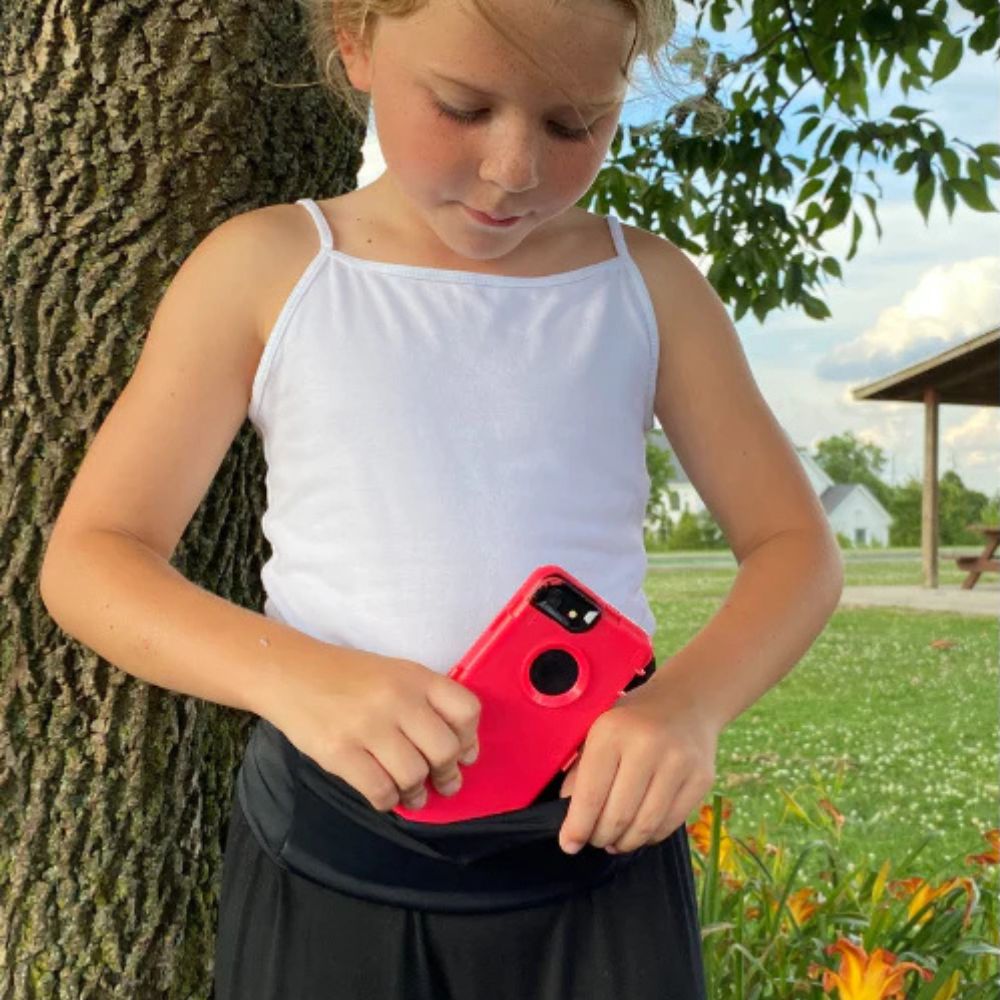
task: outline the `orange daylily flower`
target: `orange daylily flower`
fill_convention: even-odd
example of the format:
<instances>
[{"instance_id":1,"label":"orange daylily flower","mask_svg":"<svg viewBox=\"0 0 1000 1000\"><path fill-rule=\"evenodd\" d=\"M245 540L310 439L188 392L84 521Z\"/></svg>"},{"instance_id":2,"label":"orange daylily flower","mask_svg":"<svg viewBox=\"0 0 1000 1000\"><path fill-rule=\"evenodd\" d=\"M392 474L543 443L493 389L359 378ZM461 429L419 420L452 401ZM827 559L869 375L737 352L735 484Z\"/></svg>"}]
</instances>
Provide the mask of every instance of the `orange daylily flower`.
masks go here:
<instances>
[{"instance_id":1,"label":"orange daylily flower","mask_svg":"<svg viewBox=\"0 0 1000 1000\"><path fill-rule=\"evenodd\" d=\"M910 961L898 962L895 954L877 947L869 957L864 948L845 938L840 939L823 950L830 955L840 951L841 957L840 967L835 972L812 963L807 972L813 977L822 972L822 988L828 994L836 987L840 1000L904 1000L903 983L906 972L914 970L926 981L932 978L932 972Z\"/></svg>"},{"instance_id":2,"label":"orange daylily flower","mask_svg":"<svg viewBox=\"0 0 1000 1000\"><path fill-rule=\"evenodd\" d=\"M740 874L736 861L734 844L727 832L725 822L732 813L732 804L730 800L722 799L722 817L723 821L720 825L720 833L718 869L723 883L735 888L742 884L732 876ZM711 804L703 804L699 810L699 818L693 823L687 824L687 829L697 849L705 858L709 858L711 853L711 841L714 812Z\"/></svg>"},{"instance_id":3,"label":"orange daylily flower","mask_svg":"<svg viewBox=\"0 0 1000 1000\"><path fill-rule=\"evenodd\" d=\"M786 900L786 907L791 913L797 925L801 927L815 912L818 906L810 900L815 896L815 890L810 887L803 887L790 894ZM762 911L758 906L749 908L745 911L747 919L760 917ZM769 903L772 912L777 910L779 900L771 899ZM787 928L787 918L783 916L782 923Z\"/></svg>"},{"instance_id":4,"label":"orange daylily flower","mask_svg":"<svg viewBox=\"0 0 1000 1000\"><path fill-rule=\"evenodd\" d=\"M918 876L891 882L888 887L896 898L901 898L909 892L910 898L907 908L907 915L910 919L921 910L929 901L945 895L957 886L963 887L968 895L962 921L963 926L967 926L971 918L971 911L975 903L976 891L972 878L958 877L945 880L935 889L925 880ZM933 909L928 909L918 918L917 925L922 925L933 917Z\"/></svg>"},{"instance_id":5,"label":"orange daylily flower","mask_svg":"<svg viewBox=\"0 0 1000 1000\"><path fill-rule=\"evenodd\" d=\"M973 863L983 865L1000 864L1000 828L993 828L984 832L984 836L992 847L986 853L971 855L967 856L965 860L969 863Z\"/></svg>"},{"instance_id":6,"label":"orange daylily flower","mask_svg":"<svg viewBox=\"0 0 1000 1000\"><path fill-rule=\"evenodd\" d=\"M802 926L808 921L818 908L817 904L813 900L815 896L815 890L811 887L803 887L791 893L786 901L786 905L798 925Z\"/></svg>"},{"instance_id":7,"label":"orange daylily flower","mask_svg":"<svg viewBox=\"0 0 1000 1000\"><path fill-rule=\"evenodd\" d=\"M845 821L844 815L836 809L832 802L825 798L819 801L818 805L832 817L838 829L842 827Z\"/></svg>"}]
</instances>

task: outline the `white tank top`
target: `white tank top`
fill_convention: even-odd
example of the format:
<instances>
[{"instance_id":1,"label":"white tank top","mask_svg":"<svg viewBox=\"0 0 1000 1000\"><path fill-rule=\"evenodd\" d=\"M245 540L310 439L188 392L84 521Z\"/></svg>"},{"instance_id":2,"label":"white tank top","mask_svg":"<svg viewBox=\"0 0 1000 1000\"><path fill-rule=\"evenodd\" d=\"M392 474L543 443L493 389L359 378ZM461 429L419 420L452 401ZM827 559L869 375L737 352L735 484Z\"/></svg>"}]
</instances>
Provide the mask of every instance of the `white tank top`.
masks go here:
<instances>
[{"instance_id":1,"label":"white tank top","mask_svg":"<svg viewBox=\"0 0 1000 1000\"><path fill-rule=\"evenodd\" d=\"M262 568L266 614L325 642L413 660L446 674L533 569L542 564L559 564L653 636L657 625L642 588L647 569L643 525L650 484L645 462L645 433L652 428L658 344L653 308L641 273L629 254L617 218L607 217L618 255L602 262L552 275L519 278L357 259L334 249L331 231L316 202L300 198L319 230L320 247L282 307L260 359L247 415L262 439L266 463L267 508L261 526L273 552Z\"/></svg>"}]
</instances>

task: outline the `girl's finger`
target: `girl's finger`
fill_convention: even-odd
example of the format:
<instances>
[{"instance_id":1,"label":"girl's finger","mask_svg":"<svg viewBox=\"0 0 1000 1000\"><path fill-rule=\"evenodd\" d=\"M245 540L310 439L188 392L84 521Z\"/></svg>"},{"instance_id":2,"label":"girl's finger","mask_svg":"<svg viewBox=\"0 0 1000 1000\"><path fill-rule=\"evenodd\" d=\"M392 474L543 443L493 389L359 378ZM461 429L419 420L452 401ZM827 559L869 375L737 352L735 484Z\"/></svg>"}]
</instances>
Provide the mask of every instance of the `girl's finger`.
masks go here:
<instances>
[{"instance_id":1,"label":"girl's finger","mask_svg":"<svg viewBox=\"0 0 1000 1000\"><path fill-rule=\"evenodd\" d=\"M407 739L420 751L429 768L431 780L439 792L445 794L443 789L456 780L461 781L461 774L458 768L458 760L462 749L455 732L438 712L427 703L423 708L416 711L400 722L400 728Z\"/></svg>"},{"instance_id":2,"label":"girl's finger","mask_svg":"<svg viewBox=\"0 0 1000 1000\"><path fill-rule=\"evenodd\" d=\"M578 769L568 811L559 834L559 845L568 853L574 853L591 839L594 827L603 808L619 765L619 754L613 747L605 744L598 750L596 745L586 746L577 762Z\"/></svg>"},{"instance_id":3,"label":"girl's finger","mask_svg":"<svg viewBox=\"0 0 1000 1000\"><path fill-rule=\"evenodd\" d=\"M634 820L612 845L616 852L633 851L644 845L661 841L674 829L677 807L684 796L690 777L682 777L678 785L675 773L666 767L661 767L655 774L637 811ZM674 824L664 833L670 822Z\"/></svg>"},{"instance_id":4,"label":"girl's finger","mask_svg":"<svg viewBox=\"0 0 1000 1000\"><path fill-rule=\"evenodd\" d=\"M622 837L634 824L634 820L644 801L647 791L658 771L651 765L642 765L624 759L615 776L611 789L590 840L595 847L604 847Z\"/></svg>"}]
</instances>

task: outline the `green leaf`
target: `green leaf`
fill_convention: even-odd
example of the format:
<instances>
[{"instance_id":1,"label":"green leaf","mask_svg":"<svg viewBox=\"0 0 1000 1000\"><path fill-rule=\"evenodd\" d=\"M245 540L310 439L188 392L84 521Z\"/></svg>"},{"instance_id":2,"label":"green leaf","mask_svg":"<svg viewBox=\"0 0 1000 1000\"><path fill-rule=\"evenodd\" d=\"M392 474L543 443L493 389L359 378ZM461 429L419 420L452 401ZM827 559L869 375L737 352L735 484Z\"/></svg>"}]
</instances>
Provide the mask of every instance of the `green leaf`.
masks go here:
<instances>
[{"instance_id":1,"label":"green leaf","mask_svg":"<svg viewBox=\"0 0 1000 1000\"><path fill-rule=\"evenodd\" d=\"M830 207L823 216L822 225L824 230L835 228L843 221L850 209L851 203L850 195L844 191L839 191L832 197Z\"/></svg>"},{"instance_id":2,"label":"green leaf","mask_svg":"<svg viewBox=\"0 0 1000 1000\"><path fill-rule=\"evenodd\" d=\"M913 120L926 113L928 109L921 109L906 105L896 105L889 113L889 117L901 119L907 121Z\"/></svg>"},{"instance_id":3,"label":"green leaf","mask_svg":"<svg viewBox=\"0 0 1000 1000\"><path fill-rule=\"evenodd\" d=\"M851 92L852 104L859 106L863 111L866 117L869 116L870 112L867 88L867 77L863 69L863 62L861 67L856 63L851 63L851 72L854 82Z\"/></svg>"},{"instance_id":4,"label":"green leaf","mask_svg":"<svg viewBox=\"0 0 1000 1000\"><path fill-rule=\"evenodd\" d=\"M830 122L821 134L817 142L815 153L819 153L823 152L823 148L826 144L829 138L836 126L836 122Z\"/></svg>"},{"instance_id":5,"label":"green leaf","mask_svg":"<svg viewBox=\"0 0 1000 1000\"><path fill-rule=\"evenodd\" d=\"M977 153L980 157L987 156L995 157L1000 155L1000 144L994 143L984 143L975 147Z\"/></svg>"},{"instance_id":6,"label":"green leaf","mask_svg":"<svg viewBox=\"0 0 1000 1000\"><path fill-rule=\"evenodd\" d=\"M936 180L933 172L928 172L923 179L919 180L915 189L915 200L918 208L926 223L929 217L929 212L935 189Z\"/></svg>"},{"instance_id":7,"label":"green leaf","mask_svg":"<svg viewBox=\"0 0 1000 1000\"><path fill-rule=\"evenodd\" d=\"M898 173L907 173L915 158L915 153L912 151L903 151L895 160L893 165Z\"/></svg>"},{"instance_id":8,"label":"green leaf","mask_svg":"<svg viewBox=\"0 0 1000 1000\"><path fill-rule=\"evenodd\" d=\"M956 196L954 190L947 181L942 183L941 191L941 195L950 219L953 215L956 200Z\"/></svg>"},{"instance_id":9,"label":"green leaf","mask_svg":"<svg viewBox=\"0 0 1000 1000\"><path fill-rule=\"evenodd\" d=\"M811 318L818 319L830 318L831 313L825 302L813 296L806 294L802 294L801 303L804 310Z\"/></svg>"},{"instance_id":10,"label":"green leaf","mask_svg":"<svg viewBox=\"0 0 1000 1000\"><path fill-rule=\"evenodd\" d=\"M956 36L948 36L942 42L937 51L932 68L932 80L936 82L951 74L958 66L962 58L963 50L961 39Z\"/></svg>"},{"instance_id":11,"label":"green leaf","mask_svg":"<svg viewBox=\"0 0 1000 1000\"><path fill-rule=\"evenodd\" d=\"M843 159L850 143L855 138L855 134L852 130L846 129L841 129L837 134L830 147L829 153L834 159L839 161Z\"/></svg>"},{"instance_id":12,"label":"green leaf","mask_svg":"<svg viewBox=\"0 0 1000 1000\"><path fill-rule=\"evenodd\" d=\"M816 176L824 172L831 166L832 162L831 158L824 156L813 161L806 175L810 177Z\"/></svg>"},{"instance_id":13,"label":"green leaf","mask_svg":"<svg viewBox=\"0 0 1000 1000\"><path fill-rule=\"evenodd\" d=\"M878 80L881 92L885 90L890 76L894 60L891 53L887 53L878 69Z\"/></svg>"},{"instance_id":14,"label":"green leaf","mask_svg":"<svg viewBox=\"0 0 1000 1000\"><path fill-rule=\"evenodd\" d=\"M784 295L784 301L790 304L796 301L802 289L802 269L801 264L797 261L793 261L789 266L785 284Z\"/></svg>"},{"instance_id":15,"label":"green leaf","mask_svg":"<svg viewBox=\"0 0 1000 1000\"><path fill-rule=\"evenodd\" d=\"M883 38L893 32L896 26L890 7L887 3L880 2L866 5L861 14L860 21L861 27L865 35L870 38Z\"/></svg>"},{"instance_id":16,"label":"green leaf","mask_svg":"<svg viewBox=\"0 0 1000 1000\"><path fill-rule=\"evenodd\" d=\"M984 159L978 163L983 174L993 178L1000 179L1000 165L991 160Z\"/></svg>"},{"instance_id":17,"label":"green leaf","mask_svg":"<svg viewBox=\"0 0 1000 1000\"><path fill-rule=\"evenodd\" d=\"M969 47L974 51L981 54L987 52L995 46L1000 32L1000 17L995 9L988 13L985 20L969 37Z\"/></svg>"},{"instance_id":18,"label":"green leaf","mask_svg":"<svg viewBox=\"0 0 1000 1000\"><path fill-rule=\"evenodd\" d=\"M848 252L845 259L850 261L856 253L859 239L862 232L862 223L856 212L853 215L853 220L852 241Z\"/></svg>"},{"instance_id":19,"label":"green leaf","mask_svg":"<svg viewBox=\"0 0 1000 1000\"><path fill-rule=\"evenodd\" d=\"M798 198L795 204L798 205L805 201L823 187L823 178L813 178L808 180L801 190Z\"/></svg>"},{"instance_id":20,"label":"green leaf","mask_svg":"<svg viewBox=\"0 0 1000 1000\"><path fill-rule=\"evenodd\" d=\"M983 187L970 179L956 178L949 180L950 184L968 206L976 211L989 212L998 211L992 203Z\"/></svg>"},{"instance_id":21,"label":"green leaf","mask_svg":"<svg viewBox=\"0 0 1000 1000\"><path fill-rule=\"evenodd\" d=\"M946 174L950 179L960 175L960 161L956 152L950 148L946 148L940 152L940 158L944 166Z\"/></svg>"},{"instance_id":22,"label":"green leaf","mask_svg":"<svg viewBox=\"0 0 1000 1000\"><path fill-rule=\"evenodd\" d=\"M817 127L821 120L819 117L811 117L804 122L800 130L797 141L800 143Z\"/></svg>"},{"instance_id":23,"label":"green leaf","mask_svg":"<svg viewBox=\"0 0 1000 1000\"><path fill-rule=\"evenodd\" d=\"M876 203L874 197L867 193L863 193L863 196L867 203L870 213L875 224L878 237L881 239L882 235L882 229L878 220L876 210Z\"/></svg>"},{"instance_id":24,"label":"green leaf","mask_svg":"<svg viewBox=\"0 0 1000 1000\"><path fill-rule=\"evenodd\" d=\"M826 272L839 278L842 278L842 271L839 263L834 257L826 257L822 260L821 265Z\"/></svg>"}]
</instances>

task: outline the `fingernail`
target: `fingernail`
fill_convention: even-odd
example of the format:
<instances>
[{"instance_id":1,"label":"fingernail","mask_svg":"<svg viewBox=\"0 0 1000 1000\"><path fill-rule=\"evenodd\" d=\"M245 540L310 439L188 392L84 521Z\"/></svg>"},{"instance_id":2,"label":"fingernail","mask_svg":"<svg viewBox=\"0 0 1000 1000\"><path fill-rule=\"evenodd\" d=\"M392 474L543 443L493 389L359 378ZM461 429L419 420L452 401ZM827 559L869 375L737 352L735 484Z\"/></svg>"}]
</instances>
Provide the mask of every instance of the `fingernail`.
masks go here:
<instances>
[{"instance_id":1,"label":"fingernail","mask_svg":"<svg viewBox=\"0 0 1000 1000\"><path fill-rule=\"evenodd\" d=\"M612 845L608 845L605 849L608 853L613 854L617 854L618 850Z\"/></svg>"},{"instance_id":2,"label":"fingernail","mask_svg":"<svg viewBox=\"0 0 1000 1000\"><path fill-rule=\"evenodd\" d=\"M452 781L440 787L440 791L446 795L452 795L457 791L461 784L461 778L457 778Z\"/></svg>"},{"instance_id":3,"label":"fingernail","mask_svg":"<svg viewBox=\"0 0 1000 1000\"><path fill-rule=\"evenodd\" d=\"M578 852L582 846L581 843L573 841L567 841L564 846L564 851L568 854L574 854Z\"/></svg>"},{"instance_id":4,"label":"fingernail","mask_svg":"<svg viewBox=\"0 0 1000 1000\"><path fill-rule=\"evenodd\" d=\"M475 762L478 756L478 748L469 752L460 758L461 762L464 764L469 765Z\"/></svg>"}]
</instances>

